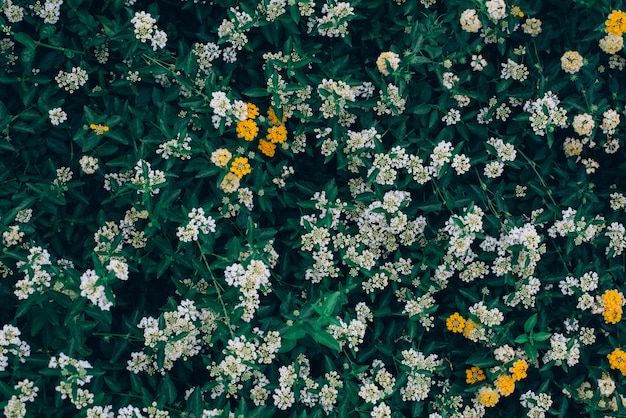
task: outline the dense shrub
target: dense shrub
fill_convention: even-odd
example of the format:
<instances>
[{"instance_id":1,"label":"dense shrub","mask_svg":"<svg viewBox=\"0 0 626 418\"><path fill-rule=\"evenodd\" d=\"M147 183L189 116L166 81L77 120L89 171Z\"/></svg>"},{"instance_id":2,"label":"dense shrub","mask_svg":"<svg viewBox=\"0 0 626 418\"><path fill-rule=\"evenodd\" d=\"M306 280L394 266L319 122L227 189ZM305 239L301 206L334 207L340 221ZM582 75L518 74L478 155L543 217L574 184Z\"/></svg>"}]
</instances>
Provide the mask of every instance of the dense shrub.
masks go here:
<instances>
[{"instance_id":1,"label":"dense shrub","mask_svg":"<svg viewBox=\"0 0 626 418\"><path fill-rule=\"evenodd\" d=\"M595 0L506 2L502 0L264 0L260 1L108 0L3 0L0 18L0 228L2 235L0 262L0 406L6 416L166 417L367 416L377 417L620 416L625 406L626 345L622 323L626 237L623 137L626 14L620 1Z\"/></svg>"}]
</instances>

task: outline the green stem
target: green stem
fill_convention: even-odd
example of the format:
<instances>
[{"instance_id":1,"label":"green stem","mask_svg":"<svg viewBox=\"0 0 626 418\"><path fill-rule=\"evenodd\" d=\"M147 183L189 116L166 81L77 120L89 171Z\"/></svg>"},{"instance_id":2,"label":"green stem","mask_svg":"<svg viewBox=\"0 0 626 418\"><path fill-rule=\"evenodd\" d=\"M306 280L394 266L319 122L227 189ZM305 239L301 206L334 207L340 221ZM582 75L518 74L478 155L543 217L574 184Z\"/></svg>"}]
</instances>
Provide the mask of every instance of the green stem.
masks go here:
<instances>
[{"instance_id":1,"label":"green stem","mask_svg":"<svg viewBox=\"0 0 626 418\"><path fill-rule=\"evenodd\" d=\"M222 295L223 290L213 273L206 258L206 256L199 242L196 242L198 247L201 254L201 259L203 263L210 275L214 285L217 295L217 297L222 308L224 316L224 320L228 328L230 333L233 338L235 337L231 324L228 310L223 300Z\"/></svg>"},{"instance_id":2,"label":"green stem","mask_svg":"<svg viewBox=\"0 0 626 418\"><path fill-rule=\"evenodd\" d=\"M50 49L56 50L64 52L68 51L79 55L84 55L84 52L68 48L67 48L56 46L38 41L34 41L34 43L38 46L44 47Z\"/></svg>"}]
</instances>

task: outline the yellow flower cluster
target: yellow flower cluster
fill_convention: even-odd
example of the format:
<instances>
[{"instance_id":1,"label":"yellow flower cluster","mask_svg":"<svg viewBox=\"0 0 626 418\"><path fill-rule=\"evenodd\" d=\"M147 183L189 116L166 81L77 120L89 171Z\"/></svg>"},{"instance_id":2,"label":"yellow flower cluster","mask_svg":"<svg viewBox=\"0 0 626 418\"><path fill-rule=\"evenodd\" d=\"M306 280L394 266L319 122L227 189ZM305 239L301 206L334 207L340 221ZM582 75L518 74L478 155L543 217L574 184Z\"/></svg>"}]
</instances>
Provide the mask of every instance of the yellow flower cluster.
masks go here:
<instances>
[{"instance_id":1,"label":"yellow flower cluster","mask_svg":"<svg viewBox=\"0 0 626 418\"><path fill-rule=\"evenodd\" d=\"M603 313L604 320L608 324L615 324L621 320L623 312L622 305L623 307L623 295L618 291L613 289L611 290L607 290L602 296L602 300L604 308Z\"/></svg>"},{"instance_id":2,"label":"yellow flower cluster","mask_svg":"<svg viewBox=\"0 0 626 418\"><path fill-rule=\"evenodd\" d=\"M619 370L622 374L626 376L626 352L618 348L617 348L607 355L607 356L611 369Z\"/></svg>"},{"instance_id":3,"label":"yellow flower cluster","mask_svg":"<svg viewBox=\"0 0 626 418\"><path fill-rule=\"evenodd\" d=\"M282 143L286 141L287 137L287 131L285 126L284 125L280 125L278 126L270 127L268 130L267 139L268 139L273 143Z\"/></svg>"},{"instance_id":4,"label":"yellow flower cluster","mask_svg":"<svg viewBox=\"0 0 626 418\"><path fill-rule=\"evenodd\" d=\"M446 321L446 326L448 330L454 333L462 333L465 327L466 320L457 312L449 316Z\"/></svg>"},{"instance_id":5,"label":"yellow flower cluster","mask_svg":"<svg viewBox=\"0 0 626 418\"><path fill-rule=\"evenodd\" d=\"M241 157L241 156L234 159L230 167L230 171L236 175L240 179L247 174L251 173L251 168L247 157Z\"/></svg>"},{"instance_id":6,"label":"yellow flower cluster","mask_svg":"<svg viewBox=\"0 0 626 418\"><path fill-rule=\"evenodd\" d=\"M261 152L265 155L269 157L273 157L275 154L276 145L274 143L261 139L259 142L258 147Z\"/></svg>"},{"instance_id":7,"label":"yellow flower cluster","mask_svg":"<svg viewBox=\"0 0 626 418\"><path fill-rule=\"evenodd\" d=\"M466 369L466 383L469 384L473 384L482 381L486 379L486 375L482 369L476 366L472 366L470 369Z\"/></svg>"},{"instance_id":8,"label":"yellow flower cluster","mask_svg":"<svg viewBox=\"0 0 626 418\"><path fill-rule=\"evenodd\" d=\"M236 131L238 138L241 138L247 141L251 141L255 139L259 131L259 129L255 121L251 119L247 119L242 121L237 122L236 127Z\"/></svg>"},{"instance_id":9,"label":"yellow flower cluster","mask_svg":"<svg viewBox=\"0 0 626 418\"><path fill-rule=\"evenodd\" d=\"M528 364L524 359L519 359L509 368L509 372L512 374L512 378L516 381L518 381L527 377Z\"/></svg>"},{"instance_id":10,"label":"yellow flower cluster","mask_svg":"<svg viewBox=\"0 0 626 418\"><path fill-rule=\"evenodd\" d=\"M502 373L496 379L494 383L498 392L503 396L507 397L513 393L515 389L515 379L511 375Z\"/></svg>"},{"instance_id":11,"label":"yellow flower cluster","mask_svg":"<svg viewBox=\"0 0 626 418\"><path fill-rule=\"evenodd\" d=\"M492 407L498 403L500 396L497 390L490 386L486 386L480 388L478 392L477 398L479 402L486 407Z\"/></svg>"},{"instance_id":12,"label":"yellow flower cluster","mask_svg":"<svg viewBox=\"0 0 626 418\"><path fill-rule=\"evenodd\" d=\"M109 127L101 124L90 124L90 129L92 129L96 135L102 135L106 132L109 131Z\"/></svg>"},{"instance_id":13,"label":"yellow flower cluster","mask_svg":"<svg viewBox=\"0 0 626 418\"><path fill-rule=\"evenodd\" d=\"M605 23L606 26L605 29L606 32L620 36L626 31L626 13L620 10L613 10L609 15Z\"/></svg>"}]
</instances>

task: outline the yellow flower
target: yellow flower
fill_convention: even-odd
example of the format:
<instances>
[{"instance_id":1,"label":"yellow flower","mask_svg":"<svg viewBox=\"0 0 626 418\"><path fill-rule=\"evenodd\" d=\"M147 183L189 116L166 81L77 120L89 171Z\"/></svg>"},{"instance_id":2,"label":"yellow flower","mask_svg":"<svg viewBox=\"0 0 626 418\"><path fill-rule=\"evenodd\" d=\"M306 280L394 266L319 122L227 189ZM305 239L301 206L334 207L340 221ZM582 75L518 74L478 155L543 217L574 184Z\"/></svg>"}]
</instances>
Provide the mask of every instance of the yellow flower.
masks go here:
<instances>
[{"instance_id":1,"label":"yellow flower","mask_svg":"<svg viewBox=\"0 0 626 418\"><path fill-rule=\"evenodd\" d=\"M255 121L251 119L246 120L237 122L236 128L237 136L247 141L252 141L257 136L259 129Z\"/></svg>"},{"instance_id":2,"label":"yellow flower","mask_svg":"<svg viewBox=\"0 0 626 418\"><path fill-rule=\"evenodd\" d=\"M231 193L238 190L240 184L240 180L238 176L232 172L228 172L224 177L218 187L226 193Z\"/></svg>"},{"instance_id":3,"label":"yellow flower","mask_svg":"<svg viewBox=\"0 0 626 418\"><path fill-rule=\"evenodd\" d=\"M514 392L515 386L515 382L514 378L510 375L506 374L500 374L496 379L494 383L498 391L502 396L506 397L510 395Z\"/></svg>"},{"instance_id":4,"label":"yellow flower","mask_svg":"<svg viewBox=\"0 0 626 418\"><path fill-rule=\"evenodd\" d=\"M240 179L247 174L251 173L251 168L247 157L236 157L231 164L230 171L236 175Z\"/></svg>"},{"instance_id":5,"label":"yellow flower","mask_svg":"<svg viewBox=\"0 0 626 418\"><path fill-rule=\"evenodd\" d=\"M259 114L259 109L255 104L251 103L246 103L247 109L247 118L250 119L255 119Z\"/></svg>"},{"instance_id":6,"label":"yellow flower","mask_svg":"<svg viewBox=\"0 0 626 418\"><path fill-rule=\"evenodd\" d=\"M282 121L279 120L274 109L270 107L268 111L268 118L271 125L276 126L280 125L286 121L286 117L283 113Z\"/></svg>"},{"instance_id":7,"label":"yellow flower","mask_svg":"<svg viewBox=\"0 0 626 418\"><path fill-rule=\"evenodd\" d=\"M514 16L520 17L520 18L524 17L524 14L519 6L513 5L511 8L510 14Z\"/></svg>"},{"instance_id":8,"label":"yellow flower","mask_svg":"<svg viewBox=\"0 0 626 418\"><path fill-rule=\"evenodd\" d=\"M512 375L513 379L516 381L518 381L527 377L528 364L525 360L521 359L515 362L509 369L509 371Z\"/></svg>"},{"instance_id":9,"label":"yellow flower","mask_svg":"<svg viewBox=\"0 0 626 418\"><path fill-rule=\"evenodd\" d=\"M617 10L613 10L609 15L605 23L606 27L605 30L607 33L611 33L620 36L626 31L626 15L623 11Z\"/></svg>"},{"instance_id":10,"label":"yellow flower","mask_svg":"<svg viewBox=\"0 0 626 418\"><path fill-rule=\"evenodd\" d=\"M225 167L228 163L232 157L232 155L229 150L222 148L220 148L216 150L211 154L211 162L217 166L220 167Z\"/></svg>"},{"instance_id":11,"label":"yellow flower","mask_svg":"<svg viewBox=\"0 0 626 418\"><path fill-rule=\"evenodd\" d=\"M271 127L268 130L267 139L274 143L282 143L286 141L287 137L287 131L285 125L281 125L277 126Z\"/></svg>"},{"instance_id":12,"label":"yellow flower","mask_svg":"<svg viewBox=\"0 0 626 418\"><path fill-rule=\"evenodd\" d=\"M106 132L109 131L109 127L101 124L90 124L90 129L92 129L95 133L97 135L102 135Z\"/></svg>"},{"instance_id":13,"label":"yellow flower","mask_svg":"<svg viewBox=\"0 0 626 418\"><path fill-rule=\"evenodd\" d=\"M455 313L449 316L446 321L446 326L448 330L455 333L462 333L465 326L466 321L457 311Z\"/></svg>"},{"instance_id":14,"label":"yellow flower","mask_svg":"<svg viewBox=\"0 0 626 418\"><path fill-rule=\"evenodd\" d=\"M626 352L618 348L617 348L607 355L611 369L616 369L620 371L622 375L626 375Z\"/></svg>"},{"instance_id":15,"label":"yellow flower","mask_svg":"<svg viewBox=\"0 0 626 418\"><path fill-rule=\"evenodd\" d=\"M602 295L603 307L604 305L603 315L604 319L607 324L614 324L620 321L622 317L623 312L622 308L623 302L623 296L619 291L612 289L613 290L608 290Z\"/></svg>"},{"instance_id":16,"label":"yellow flower","mask_svg":"<svg viewBox=\"0 0 626 418\"><path fill-rule=\"evenodd\" d=\"M258 146L259 150L265 155L269 157L273 157L275 154L276 145L273 143L261 139Z\"/></svg>"},{"instance_id":17,"label":"yellow flower","mask_svg":"<svg viewBox=\"0 0 626 418\"><path fill-rule=\"evenodd\" d=\"M486 379L486 376L483 370L476 366L472 366L470 369L466 369L466 383L469 384L473 384Z\"/></svg>"},{"instance_id":18,"label":"yellow flower","mask_svg":"<svg viewBox=\"0 0 626 418\"><path fill-rule=\"evenodd\" d=\"M481 387L478 392L478 401L486 407L493 407L498 403L500 396L496 390L491 387Z\"/></svg>"}]
</instances>

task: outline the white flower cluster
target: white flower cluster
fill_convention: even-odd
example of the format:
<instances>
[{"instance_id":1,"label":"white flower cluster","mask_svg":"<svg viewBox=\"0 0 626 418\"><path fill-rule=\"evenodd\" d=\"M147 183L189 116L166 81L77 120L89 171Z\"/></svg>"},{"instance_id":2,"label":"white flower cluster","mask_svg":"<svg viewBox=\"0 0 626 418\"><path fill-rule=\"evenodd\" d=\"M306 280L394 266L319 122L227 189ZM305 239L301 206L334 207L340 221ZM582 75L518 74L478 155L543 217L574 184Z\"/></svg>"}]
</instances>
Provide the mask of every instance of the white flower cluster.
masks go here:
<instances>
[{"instance_id":1,"label":"white flower cluster","mask_svg":"<svg viewBox=\"0 0 626 418\"><path fill-rule=\"evenodd\" d=\"M38 246L34 246L29 249L29 254L26 262L20 261L16 265L24 274L24 278L20 280L16 284L16 289L14 292L18 299L23 300L28 299L28 297L36 292L41 292L50 287L52 278L51 274L43 268L47 266L51 265L50 256L48 251Z\"/></svg>"},{"instance_id":2,"label":"white flower cluster","mask_svg":"<svg viewBox=\"0 0 626 418\"><path fill-rule=\"evenodd\" d=\"M6 323L0 331L0 371L5 371L9 365L9 355L17 357L18 361L25 364L26 358L30 356L31 350L29 344L20 339L21 331L16 327Z\"/></svg>"},{"instance_id":3,"label":"white flower cluster","mask_svg":"<svg viewBox=\"0 0 626 418\"><path fill-rule=\"evenodd\" d=\"M367 328L367 323L373 320L370 309L364 303L360 303L356 312L356 318L352 319L347 323L341 318L337 318L339 324L332 324L328 326L328 331L339 344L342 349L345 345L356 352L359 350L359 345L363 343L363 339Z\"/></svg>"},{"instance_id":4,"label":"white flower cluster","mask_svg":"<svg viewBox=\"0 0 626 418\"><path fill-rule=\"evenodd\" d=\"M479 320L483 324L488 327L492 327L500 325L504 319L504 316L500 310L496 307L488 310L483 301L479 301L473 305L469 308L469 312Z\"/></svg>"},{"instance_id":5,"label":"white flower cluster","mask_svg":"<svg viewBox=\"0 0 626 418\"><path fill-rule=\"evenodd\" d=\"M467 32L471 33L475 33L479 32L482 27L482 24L479 18L475 9L467 9L462 12L460 19L460 24L462 29Z\"/></svg>"},{"instance_id":6,"label":"white flower cluster","mask_svg":"<svg viewBox=\"0 0 626 418\"><path fill-rule=\"evenodd\" d=\"M605 135L614 135L618 126L620 122L620 115L617 111L613 109L609 109L603 113L603 119L602 123L600 127L602 131Z\"/></svg>"},{"instance_id":7,"label":"white flower cluster","mask_svg":"<svg viewBox=\"0 0 626 418\"><path fill-rule=\"evenodd\" d=\"M376 64L379 72L385 76L389 76L390 74L389 69L396 71L399 67L401 61L399 56L396 52L386 51L380 54L376 60Z\"/></svg>"},{"instance_id":8,"label":"white flower cluster","mask_svg":"<svg viewBox=\"0 0 626 418\"><path fill-rule=\"evenodd\" d=\"M80 158L79 163L83 172L88 175L91 175L95 173L99 167L98 160L96 157L93 157L84 155Z\"/></svg>"},{"instance_id":9,"label":"white flower cluster","mask_svg":"<svg viewBox=\"0 0 626 418\"><path fill-rule=\"evenodd\" d=\"M156 21L151 15L152 14L143 11L136 12L131 20L134 28L135 37L143 43L145 43L149 40L151 42L151 46L154 51L164 48L167 42L167 33L157 28Z\"/></svg>"},{"instance_id":10,"label":"white flower cluster","mask_svg":"<svg viewBox=\"0 0 626 418\"><path fill-rule=\"evenodd\" d=\"M324 15L316 20L317 28L320 35L331 37L345 37L348 33L348 23L354 14L354 10L348 2L337 2L331 7L328 3L323 6L321 11Z\"/></svg>"},{"instance_id":11,"label":"white flower cluster","mask_svg":"<svg viewBox=\"0 0 626 418\"><path fill-rule=\"evenodd\" d=\"M528 391L520 396L520 405L525 408L530 409L527 413L527 417L540 418L545 418L546 414L550 409L553 402L551 397L549 394L543 393L536 394L536 392Z\"/></svg>"},{"instance_id":12,"label":"white flower cluster","mask_svg":"<svg viewBox=\"0 0 626 418\"><path fill-rule=\"evenodd\" d=\"M393 394L396 381L395 377L387 370L384 364L381 360L374 360L371 366L366 373L362 373L360 377L360 382L358 396L367 403L370 403L375 405L383 399Z\"/></svg>"},{"instance_id":13,"label":"white flower cluster","mask_svg":"<svg viewBox=\"0 0 626 418\"><path fill-rule=\"evenodd\" d=\"M83 273L80 278L80 295L87 298L91 302L102 310L108 311L113 306L113 302L108 299L105 288L96 272L92 269L89 269Z\"/></svg>"},{"instance_id":14,"label":"white flower cluster","mask_svg":"<svg viewBox=\"0 0 626 418\"><path fill-rule=\"evenodd\" d=\"M45 23L52 24L56 24L60 17L60 8L63 4L63 0L46 0L43 5L39 1L34 4L30 6L37 16L43 19Z\"/></svg>"},{"instance_id":15,"label":"white flower cluster","mask_svg":"<svg viewBox=\"0 0 626 418\"><path fill-rule=\"evenodd\" d=\"M231 101L224 92L212 92L212 98L209 104L215 114L212 117L212 121L215 128L219 128L223 119L225 126L230 126L233 121L244 121L247 117L248 109L245 102L238 100Z\"/></svg>"},{"instance_id":16,"label":"white flower cluster","mask_svg":"<svg viewBox=\"0 0 626 418\"><path fill-rule=\"evenodd\" d=\"M340 80L336 81L331 79L323 79L321 83L317 87L318 93L323 102L320 107L323 117L327 119L336 116L342 117L347 112L345 108L348 102L355 102L357 93L355 88Z\"/></svg>"},{"instance_id":17,"label":"white flower cluster","mask_svg":"<svg viewBox=\"0 0 626 418\"><path fill-rule=\"evenodd\" d=\"M501 236L497 243L498 255L494 262L492 267L493 273L500 277L507 273L511 273L521 278L525 278L533 275L536 267L542 255L546 251L545 244L541 244L541 236L538 234L534 225L528 223L520 227L514 227L507 233Z\"/></svg>"},{"instance_id":18,"label":"white flower cluster","mask_svg":"<svg viewBox=\"0 0 626 418\"><path fill-rule=\"evenodd\" d=\"M260 260L250 260L245 268L242 264L236 263L226 268L224 275L226 283L230 286L238 287L241 293L239 297L240 303L234 309L243 307L243 312L241 315L242 320L249 322L253 319L256 311L260 305L259 291L266 293L271 291L270 280L270 269Z\"/></svg>"},{"instance_id":19,"label":"white flower cluster","mask_svg":"<svg viewBox=\"0 0 626 418\"><path fill-rule=\"evenodd\" d=\"M585 113L574 116L572 123L572 127L577 134L581 136L590 136L592 133L595 126L595 123L592 116L588 113Z\"/></svg>"},{"instance_id":20,"label":"white flower cluster","mask_svg":"<svg viewBox=\"0 0 626 418\"><path fill-rule=\"evenodd\" d=\"M17 245L22 242L24 236L24 232L20 230L20 225L10 225L8 230L2 232L2 238L3 244L5 247L9 247Z\"/></svg>"},{"instance_id":21,"label":"white flower cluster","mask_svg":"<svg viewBox=\"0 0 626 418\"><path fill-rule=\"evenodd\" d=\"M67 119L67 113L60 108L61 107L55 107L57 108L50 109L48 113L49 114L49 118L52 125L57 126L66 121Z\"/></svg>"},{"instance_id":22,"label":"white flower cluster","mask_svg":"<svg viewBox=\"0 0 626 418\"><path fill-rule=\"evenodd\" d=\"M2 10L6 17L9 23L17 23L22 21L24 16L24 8L18 5L14 4L12 0L6 0L2 6Z\"/></svg>"},{"instance_id":23,"label":"white flower cluster","mask_svg":"<svg viewBox=\"0 0 626 418\"><path fill-rule=\"evenodd\" d=\"M159 193L159 189L166 183L165 173L160 170L153 170L150 163L144 160L139 160L136 164L134 170L134 175L130 180L132 184L138 187L138 193L148 193L153 196Z\"/></svg>"},{"instance_id":24,"label":"white flower cluster","mask_svg":"<svg viewBox=\"0 0 626 418\"><path fill-rule=\"evenodd\" d=\"M553 238L559 236L563 237L568 236L573 237L575 245L580 245L586 242L590 242L598 236L605 227L604 218L598 214L593 220L588 220L583 216L579 216L577 210L570 208L562 210L562 219L554 223L547 231L549 236Z\"/></svg>"},{"instance_id":25,"label":"white flower cluster","mask_svg":"<svg viewBox=\"0 0 626 418\"><path fill-rule=\"evenodd\" d=\"M14 393L8 401L3 410L5 417L18 418L26 417L26 402L34 402L34 401L39 389L35 386L33 382L28 379L25 379L18 382L14 387Z\"/></svg>"},{"instance_id":26,"label":"white flower cluster","mask_svg":"<svg viewBox=\"0 0 626 418\"><path fill-rule=\"evenodd\" d=\"M180 134L178 134L176 138L167 141L159 145L158 149L156 151L157 154L162 156L162 158L166 160L173 156L182 160L186 160L191 159L190 151L192 150L190 145L191 139L188 135L184 137L181 142Z\"/></svg>"},{"instance_id":27,"label":"white flower cluster","mask_svg":"<svg viewBox=\"0 0 626 418\"><path fill-rule=\"evenodd\" d=\"M253 26L253 18L247 12L240 10L238 6L234 8L229 9L230 20L226 19L223 20L218 29L218 34L221 42L226 41L230 43L231 45L225 48L222 55L224 61L232 63L236 61L236 55L237 51L242 49L248 42L248 38L245 33Z\"/></svg>"},{"instance_id":28,"label":"white flower cluster","mask_svg":"<svg viewBox=\"0 0 626 418\"><path fill-rule=\"evenodd\" d=\"M535 306L536 300L536 296L539 292L541 288L541 282L538 278L531 276L524 279L517 280L515 286L516 290L511 294L503 296L503 300L508 306L515 307L521 302L526 310Z\"/></svg>"},{"instance_id":29,"label":"white flower cluster","mask_svg":"<svg viewBox=\"0 0 626 418\"><path fill-rule=\"evenodd\" d=\"M496 22L502 19L506 16L506 4L504 0L488 0L485 4L487 11L489 15L490 19Z\"/></svg>"},{"instance_id":30,"label":"white flower cluster","mask_svg":"<svg viewBox=\"0 0 626 418\"><path fill-rule=\"evenodd\" d=\"M579 363L580 357L580 345L577 336L569 338L559 333L553 333L550 339L550 349L545 354L543 358L544 364L554 360L559 366L564 360L568 366L572 367Z\"/></svg>"},{"instance_id":31,"label":"white flower cluster","mask_svg":"<svg viewBox=\"0 0 626 418\"><path fill-rule=\"evenodd\" d=\"M217 384L211 391L210 398L215 399L219 397L226 391L229 397L238 398L245 382L252 381L253 386L249 393L256 405L264 405L269 396L269 390L265 387L269 386L269 379L258 370L258 365L271 363L281 346L280 334L274 330L265 333L257 328L252 329L254 336L250 341L244 336L235 336L228 340L226 347L222 350L223 358L220 362L214 361L207 367L210 377L214 379ZM287 381L292 379L285 374L286 369L280 372L281 378L279 382L281 386L288 386ZM286 397L285 402L289 399L289 395L285 393ZM303 367L302 373L307 369Z\"/></svg>"},{"instance_id":32,"label":"white flower cluster","mask_svg":"<svg viewBox=\"0 0 626 418\"><path fill-rule=\"evenodd\" d=\"M427 357L421 352L412 348L401 352L402 357L401 364L406 371L407 380L405 385L399 390L403 401L408 402L416 402L421 401L427 398L434 383L433 375L438 367L442 365L443 361L438 358L437 354L431 354Z\"/></svg>"},{"instance_id":33,"label":"white flower cluster","mask_svg":"<svg viewBox=\"0 0 626 418\"><path fill-rule=\"evenodd\" d=\"M72 67L71 71L67 72L60 70L55 79L59 87L67 91L72 94L73 93L86 83L88 79L88 75L86 71L79 67Z\"/></svg>"},{"instance_id":34,"label":"white flower cluster","mask_svg":"<svg viewBox=\"0 0 626 418\"><path fill-rule=\"evenodd\" d=\"M199 43L195 43L193 47L192 52L197 57L196 60L198 64L200 70L204 72L205 74L209 74L212 67L212 62L218 58L221 54L220 50L218 45L212 42L208 42L205 44Z\"/></svg>"},{"instance_id":35,"label":"white flower cluster","mask_svg":"<svg viewBox=\"0 0 626 418\"><path fill-rule=\"evenodd\" d=\"M92 366L89 362L72 358L61 352L58 357L52 356L47 367L53 369L61 369L60 374L63 377L58 386L54 389L60 393L62 399L69 399L74 406L79 410L86 407L94 402L94 394L82 387L91 382L93 375L91 374Z\"/></svg>"},{"instance_id":36,"label":"white flower cluster","mask_svg":"<svg viewBox=\"0 0 626 418\"><path fill-rule=\"evenodd\" d=\"M272 22L276 20L279 16L283 15L286 11L285 7L287 4L287 0L270 0L265 10L266 18L267 21Z\"/></svg>"},{"instance_id":37,"label":"white flower cluster","mask_svg":"<svg viewBox=\"0 0 626 418\"><path fill-rule=\"evenodd\" d=\"M502 68L500 76L503 80L511 79L522 82L528 78L529 73L528 69L524 64L520 63L519 64L509 58L506 63L501 64Z\"/></svg>"},{"instance_id":38,"label":"white flower cluster","mask_svg":"<svg viewBox=\"0 0 626 418\"><path fill-rule=\"evenodd\" d=\"M216 224L214 219L210 216L206 216L203 208L194 208L187 214L190 219L188 224L178 227L177 232L178 239L182 242L186 242L197 241L200 233L205 234L216 231Z\"/></svg>"},{"instance_id":39,"label":"white flower cluster","mask_svg":"<svg viewBox=\"0 0 626 418\"><path fill-rule=\"evenodd\" d=\"M177 360L181 359L185 360L199 353L203 345L211 340L212 333L216 328L216 317L213 311L207 308L198 309L192 300L182 300L174 311L165 311L160 318L148 317L143 317L137 325L139 329L143 329L144 344L148 350L131 353L131 358L127 363L127 370L137 374L141 372L145 372L151 375L156 371L164 375L167 370L171 370Z\"/></svg>"},{"instance_id":40,"label":"white flower cluster","mask_svg":"<svg viewBox=\"0 0 626 418\"><path fill-rule=\"evenodd\" d=\"M529 120L533 130L536 135L543 136L549 131L553 130L555 125L563 128L567 127L567 120L566 109L559 107L560 101L557 95L549 90L544 96L534 101L526 101L522 109L530 114Z\"/></svg>"},{"instance_id":41,"label":"white flower cluster","mask_svg":"<svg viewBox=\"0 0 626 418\"><path fill-rule=\"evenodd\" d=\"M622 254L622 253L626 247L626 229L622 223L616 222L612 222L607 228L606 235L610 240L605 252L610 256L615 257Z\"/></svg>"},{"instance_id":42,"label":"white flower cluster","mask_svg":"<svg viewBox=\"0 0 626 418\"><path fill-rule=\"evenodd\" d=\"M379 93L380 95L380 99L374 109L378 115L388 114L399 115L403 113L405 109L406 101L400 94L399 88L395 85L391 83L388 83L385 88L381 89Z\"/></svg>"}]
</instances>

